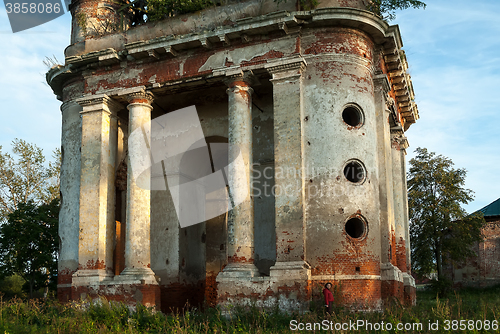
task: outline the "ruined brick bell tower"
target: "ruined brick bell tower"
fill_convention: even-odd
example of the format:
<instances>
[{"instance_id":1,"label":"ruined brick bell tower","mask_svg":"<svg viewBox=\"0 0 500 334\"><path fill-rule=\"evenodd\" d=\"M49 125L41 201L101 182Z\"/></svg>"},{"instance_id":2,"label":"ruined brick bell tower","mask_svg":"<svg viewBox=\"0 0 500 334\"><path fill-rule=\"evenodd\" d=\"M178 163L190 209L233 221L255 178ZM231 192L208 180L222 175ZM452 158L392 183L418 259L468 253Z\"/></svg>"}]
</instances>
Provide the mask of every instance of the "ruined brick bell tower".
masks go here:
<instances>
[{"instance_id":1,"label":"ruined brick bell tower","mask_svg":"<svg viewBox=\"0 0 500 334\"><path fill-rule=\"evenodd\" d=\"M65 50L65 65L52 68L46 78L62 104L62 145L60 235L58 294L60 301L102 297L132 304L155 305L165 311L187 305L255 305L305 311L311 301L320 300L321 286L331 281L337 290L337 302L356 309L379 309L385 300L395 297L410 304L415 303L415 285L411 275L405 164L406 130L419 118L398 26L391 26L366 9L368 0L322 0L312 11L302 8L300 2L264 0L232 1L191 14L176 15L157 22L133 26L127 11L113 1L77 0L70 5L73 18L71 43ZM243 162L227 169L227 193L230 198L243 185L249 189L240 203L225 213L185 228L180 225L173 190L156 188L167 178L179 180L190 177L186 171L169 171L168 164L146 173L149 189L137 185L130 162L150 147L155 135L150 121L194 105L208 147L214 143L228 143L229 150L220 154L228 164L235 160L234 146ZM136 130L143 131L147 149L129 145L129 136ZM223 204L207 196L204 208L208 211ZM212 163L204 176L220 169Z\"/></svg>"}]
</instances>

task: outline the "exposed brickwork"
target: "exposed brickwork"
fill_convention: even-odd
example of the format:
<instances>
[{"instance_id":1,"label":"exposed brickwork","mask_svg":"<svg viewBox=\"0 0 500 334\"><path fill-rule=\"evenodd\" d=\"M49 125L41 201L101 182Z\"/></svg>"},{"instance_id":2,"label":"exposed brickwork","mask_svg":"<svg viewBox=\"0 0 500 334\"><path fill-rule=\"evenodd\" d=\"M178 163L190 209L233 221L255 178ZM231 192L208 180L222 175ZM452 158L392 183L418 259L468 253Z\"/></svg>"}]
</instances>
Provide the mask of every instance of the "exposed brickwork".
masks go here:
<instances>
[{"instance_id":1,"label":"exposed brickwork","mask_svg":"<svg viewBox=\"0 0 500 334\"><path fill-rule=\"evenodd\" d=\"M71 299L72 301L71 295L72 297L72 288L70 287L58 287L57 289L57 293L58 301L62 303L65 303L70 301Z\"/></svg>"},{"instance_id":2,"label":"exposed brickwork","mask_svg":"<svg viewBox=\"0 0 500 334\"><path fill-rule=\"evenodd\" d=\"M498 260L500 257L500 249L499 245L500 235L500 217L485 217L487 224L482 230L484 241L473 245L472 249L478 256L469 258L465 261L460 263L455 263L446 267L445 272L453 281L456 287L469 286L473 286L484 287L494 285L500 283L500 263Z\"/></svg>"},{"instance_id":3,"label":"exposed brickwork","mask_svg":"<svg viewBox=\"0 0 500 334\"><path fill-rule=\"evenodd\" d=\"M104 262L104 260L100 260L98 259L96 260L88 260L87 263L83 264L79 264L78 269L89 270L106 269Z\"/></svg>"},{"instance_id":4,"label":"exposed brickwork","mask_svg":"<svg viewBox=\"0 0 500 334\"><path fill-rule=\"evenodd\" d=\"M333 285L332 290L335 299L334 303L339 306L352 307L356 309L377 309L380 307L381 297L381 281L373 279L362 279L358 280L348 280L326 281L314 281L312 292L312 300L322 300L323 296L322 291L325 284L329 282Z\"/></svg>"},{"instance_id":5,"label":"exposed brickwork","mask_svg":"<svg viewBox=\"0 0 500 334\"><path fill-rule=\"evenodd\" d=\"M218 273L208 272L206 277L205 288L205 300L206 306L211 307L215 307L217 302L217 284L216 280L217 274Z\"/></svg>"},{"instance_id":6,"label":"exposed brickwork","mask_svg":"<svg viewBox=\"0 0 500 334\"><path fill-rule=\"evenodd\" d=\"M291 310L307 310L312 296L311 282L304 280L274 282L270 279L256 282L248 281L241 281L236 284L228 283L218 285L218 291L217 304L224 306L238 304L244 306L249 306L254 305L260 307L272 309L277 306L284 310L290 309L290 305L293 305Z\"/></svg>"},{"instance_id":7,"label":"exposed brickwork","mask_svg":"<svg viewBox=\"0 0 500 334\"><path fill-rule=\"evenodd\" d=\"M396 245L396 251L397 267L403 272L407 272L407 263L406 256L407 258L406 247L406 243L404 239L400 238L399 242Z\"/></svg>"},{"instance_id":8,"label":"exposed brickwork","mask_svg":"<svg viewBox=\"0 0 500 334\"><path fill-rule=\"evenodd\" d=\"M58 284L71 284L72 282L72 276L75 271L70 270L66 269L60 269L58 273Z\"/></svg>"},{"instance_id":9,"label":"exposed brickwork","mask_svg":"<svg viewBox=\"0 0 500 334\"><path fill-rule=\"evenodd\" d=\"M161 308L161 304L160 289L159 285L155 285L143 284L139 285L121 284L116 284L112 285L86 286L71 287L71 300L90 299L95 299L103 297L111 301L122 302L134 307L138 303L147 306L156 306L157 310Z\"/></svg>"},{"instance_id":10,"label":"exposed brickwork","mask_svg":"<svg viewBox=\"0 0 500 334\"><path fill-rule=\"evenodd\" d=\"M355 254L347 252L337 252L331 256L316 257L315 264L311 271L313 275L327 275L340 274L351 275L355 274L370 275L380 275L380 262L379 257L360 254Z\"/></svg>"},{"instance_id":11,"label":"exposed brickwork","mask_svg":"<svg viewBox=\"0 0 500 334\"><path fill-rule=\"evenodd\" d=\"M414 287L408 286L404 286L404 301L405 305L412 306L416 305L416 288Z\"/></svg>"},{"instance_id":12,"label":"exposed brickwork","mask_svg":"<svg viewBox=\"0 0 500 334\"><path fill-rule=\"evenodd\" d=\"M308 43L306 39L304 39L305 45L303 46L304 50L304 54L314 54L331 53L338 54L355 55L371 61L373 56L372 52L374 44L370 38L364 33L358 30L336 27L319 29L314 33L315 38L314 42Z\"/></svg>"},{"instance_id":13,"label":"exposed brickwork","mask_svg":"<svg viewBox=\"0 0 500 334\"><path fill-rule=\"evenodd\" d=\"M173 283L166 285L161 285L161 290L162 312L176 312L187 307L199 307L203 306L205 295L205 281L199 281L197 284Z\"/></svg>"},{"instance_id":14,"label":"exposed brickwork","mask_svg":"<svg viewBox=\"0 0 500 334\"><path fill-rule=\"evenodd\" d=\"M385 303L386 302L390 302L392 299L396 298L400 301L398 302L403 302L404 300L404 286L403 282L396 281L392 280L384 280L382 281L381 282L381 296Z\"/></svg>"}]
</instances>

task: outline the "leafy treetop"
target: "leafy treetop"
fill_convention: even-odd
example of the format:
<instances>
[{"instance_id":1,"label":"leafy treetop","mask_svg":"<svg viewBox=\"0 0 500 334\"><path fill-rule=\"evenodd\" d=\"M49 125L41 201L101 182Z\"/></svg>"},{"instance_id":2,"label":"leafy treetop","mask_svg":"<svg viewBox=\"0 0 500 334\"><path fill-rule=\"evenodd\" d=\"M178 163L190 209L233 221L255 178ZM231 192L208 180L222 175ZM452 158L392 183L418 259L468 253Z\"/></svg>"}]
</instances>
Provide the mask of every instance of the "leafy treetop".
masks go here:
<instances>
[{"instance_id":1,"label":"leafy treetop","mask_svg":"<svg viewBox=\"0 0 500 334\"><path fill-rule=\"evenodd\" d=\"M43 154L42 149L21 139L15 139L12 143L12 154L2 152L2 148L0 145L0 221L5 220L8 214L13 213L17 208L20 203L26 203L32 200L36 206L43 203L49 203L54 199L59 197L59 178L61 158L61 154L60 150L56 149L53 156L55 160L46 164L46 159Z\"/></svg>"}]
</instances>

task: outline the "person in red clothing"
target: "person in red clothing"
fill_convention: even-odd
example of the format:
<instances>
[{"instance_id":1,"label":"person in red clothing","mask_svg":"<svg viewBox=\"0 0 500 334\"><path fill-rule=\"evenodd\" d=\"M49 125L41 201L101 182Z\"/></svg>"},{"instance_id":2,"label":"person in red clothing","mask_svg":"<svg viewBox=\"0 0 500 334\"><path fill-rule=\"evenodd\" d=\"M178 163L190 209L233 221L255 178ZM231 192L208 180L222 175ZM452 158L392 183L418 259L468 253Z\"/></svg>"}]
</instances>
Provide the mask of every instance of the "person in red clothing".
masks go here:
<instances>
[{"instance_id":1,"label":"person in red clothing","mask_svg":"<svg viewBox=\"0 0 500 334\"><path fill-rule=\"evenodd\" d=\"M325 300L325 304L327 312L327 313L331 315L333 310L333 303L334 299L333 294L330 289L331 289L332 285L331 283L326 283L323 292Z\"/></svg>"}]
</instances>

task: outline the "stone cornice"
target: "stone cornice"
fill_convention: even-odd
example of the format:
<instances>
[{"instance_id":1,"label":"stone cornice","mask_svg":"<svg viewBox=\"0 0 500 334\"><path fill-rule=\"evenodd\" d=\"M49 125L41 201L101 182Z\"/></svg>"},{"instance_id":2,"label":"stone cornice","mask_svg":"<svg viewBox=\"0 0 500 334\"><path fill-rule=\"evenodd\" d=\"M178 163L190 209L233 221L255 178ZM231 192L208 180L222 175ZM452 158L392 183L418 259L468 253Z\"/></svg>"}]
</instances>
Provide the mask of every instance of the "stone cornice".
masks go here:
<instances>
[{"instance_id":1,"label":"stone cornice","mask_svg":"<svg viewBox=\"0 0 500 334\"><path fill-rule=\"evenodd\" d=\"M182 35L161 36L147 40L121 44L112 48L91 51L84 54L66 57L66 65L71 64L78 67L94 64L98 66L106 66L127 59L131 60L152 57L157 59L164 56L177 57L189 49L202 48L208 48L217 43L230 44L232 39L242 39L245 35L247 40L251 36L265 34L277 31L284 31L286 35L296 32L301 26L316 27L335 25L341 24L346 27L350 27L364 31L372 37L377 44L391 45L397 47L401 46L398 27L389 27L387 23L369 11L350 8L334 7L336 8L324 8L308 11L289 12L285 11L271 13L264 15L236 20L236 24L232 26L225 26L213 31Z\"/></svg>"},{"instance_id":2,"label":"stone cornice","mask_svg":"<svg viewBox=\"0 0 500 334\"><path fill-rule=\"evenodd\" d=\"M302 77L302 73L307 66L306 60L302 57L293 57L289 58L284 58L270 62L265 66L266 70L272 75L272 79L269 80L275 84L282 82L298 80Z\"/></svg>"},{"instance_id":3,"label":"stone cornice","mask_svg":"<svg viewBox=\"0 0 500 334\"><path fill-rule=\"evenodd\" d=\"M302 72L307 66L307 61L302 57L295 57L291 58L282 58L278 60L269 61L264 67L270 74L274 74L284 72L295 72L293 73Z\"/></svg>"},{"instance_id":4,"label":"stone cornice","mask_svg":"<svg viewBox=\"0 0 500 334\"><path fill-rule=\"evenodd\" d=\"M78 103L84 109L79 113L83 114L93 112L104 112L108 113L112 115L116 115L118 111L119 111L125 108L119 103L115 101L106 94L98 94L100 95L95 95L83 97L75 100L74 102Z\"/></svg>"},{"instance_id":5,"label":"stone cornice","mask_svg":"<svg viewBox=\"0 0 500 334\"><path fill-rule=\"evenodd\" d=\"M405 120L404 131L408 130L411 124L415 123L419 119L418 110L416 104L414 101L414 93L410 75L407 72L408 66L405 53L398 46L402 42L398 42L393 46L385 48L382 53L388 70L388 76L394 90L397 105L402 116Z\"/></svg>"},{"instance_id":6,"label":"stone cornice","mask_svg":"<svg viewBox=\"0 0 500 334\"><path fill-rule=\"evenodd\" d=\"M154 61L176 57L186 57L189 50L217 46L222 53L225 46L229 45L233 39L242 39L244 35L248 39L280 31L291 33L296 28L304 27L311 28L338 25L360 30L368 34L376 43L384 48L384 55L390 55L390 52L398 52L402 45L398 27L389 27L387 23L370 12L357 9L336 7L334 8L324 8L308 11L289 12L285 11L237 20L233 26L223 26L213 31L182 35L163 36L147 40L130 43L121 42L114 44L114 48L108 48L66 58L66 66L51 70L47 75L47 81L57 95L61 98L62 87L69 76L79 75L83 71L111 65L126 60L130 62L143 58L149 58ZM171 90L179 89L187 85L191 86L213 81L219 81L234 69L222 66L197 77L184 78L166 82L154 83L153 88L163 88ZM298 64L287 64L285 60L270 60L266 62L244 66L244 70L260 71L265 70L272 74L294 69L294 66L306 66L305 59L312 55L299 56ZM412 102L412 89L409 93L396 98L408 125L418 117ZM406 79L400 66L396 65L395 70L389 73L389 80L393 83L401 76ZM396 87L403 88L403 94L410 85ZM92 45L104 45L97 40ZM109 91L101 91L105 93L111 95ZM121 35L123 41L127 40ZM373 66L367 63L368 67Z\"/></svg>"},{"instance_id":7,"label":"stone cornice","mask_svg":"<svg viewBox=\"0 0 500 334\"><path fill-rule=\"evenodd\" d=\"M58 100L63 101L63 84L72 78L79 75L79 73L72 70L70 66L57 65L51 68L46 74L46 81L51 87Z\"/></svg>"}]
</instances>

